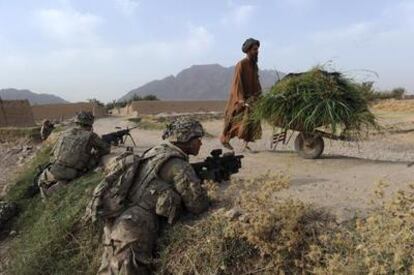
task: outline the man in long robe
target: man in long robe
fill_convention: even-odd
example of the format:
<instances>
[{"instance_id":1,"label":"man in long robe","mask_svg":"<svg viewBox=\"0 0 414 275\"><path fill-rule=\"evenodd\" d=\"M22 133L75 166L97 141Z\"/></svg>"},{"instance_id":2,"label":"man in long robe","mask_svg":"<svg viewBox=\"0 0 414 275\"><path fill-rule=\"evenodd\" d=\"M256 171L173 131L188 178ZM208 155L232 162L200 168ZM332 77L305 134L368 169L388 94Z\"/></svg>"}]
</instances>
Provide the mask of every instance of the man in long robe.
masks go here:
<instances>
[{"instance_id":1,"label":"man in long robe","mask_svg":"<svg viewBox=\"0 0 414 275\"><path fill-rule=\"evenodd\" d=\"M229 100L228 100L225 112L224 130L220 139L223 146L228 149L233 150L233 148L229 143L232 138L237 137L240 139L244 140L244 150L252 151L248 144L249 143L261 138L262 132L260 122L252 120L250 116L254 103L261 94L262 90L260 85L257 65L260 42L252 38L249 38L243 43L242 50L247 56L236 64L235 70L230 92Z\"/></svg>"}]
</instances>

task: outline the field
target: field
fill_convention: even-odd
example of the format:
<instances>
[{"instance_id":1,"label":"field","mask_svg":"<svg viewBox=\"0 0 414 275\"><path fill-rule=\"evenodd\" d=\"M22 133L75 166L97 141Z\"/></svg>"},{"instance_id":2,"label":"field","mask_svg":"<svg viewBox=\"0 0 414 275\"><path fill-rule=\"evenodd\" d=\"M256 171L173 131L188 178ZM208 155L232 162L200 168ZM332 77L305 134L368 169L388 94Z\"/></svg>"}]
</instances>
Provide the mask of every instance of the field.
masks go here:
<instances>
[{"instance_id":1,"label":"field","mask_svg":"<svg viewBox=\"0 0 414 275\"><path fill-rule=\"evenodd\" d=\"M252 145L258 153L246 153L240 173L234 176L231 183L219 186L212 184L207 185L213 204L211 210L193 223L179 223L160 240L159 273L170 272L181 274L275 274L276 269L290 273L305 272L322 274L347 273L413 273L413 255L408 244L414 241L412 213L413 192L412 187L412 170L406 165L414 159L413 141L414 137L414 112L381 110L374 111L379 115L383 130L358 143L327 141L324 156L317 160L304 160L297 156L291 143L278 147L276 151L268 150L272 129L265 124L263 139ZM15 274L38 274L42 272L67 274L74 269L84 273L93 273L99 261L100 250L96 242L98 234L91 232L89 227L84 233L77 230L78 219L83 213L84 205L93 185L97 183L99 176L90 175L79 181L79 187L72 187L44 206L37 200L27 202L19 198L19 184L9 192L8 197L17 199L22 204L30 203L30 208L24 207L23 216L16 223L18 231L16 238L3 240L1 254L6 253L4 247L11 247L11 254L16 265L12 270ZM129 117L109 117L96 120L94 128L98 135L115 131L115 126L126 127L140 126L130 132L138 146L133 149L139 153L161 141L163 119L145 117L145 123ZM191 162L201 160L213 149L221 147L218 140L223 124L223 120L210 118L202 121L209 135L203 139L203 146L199 156L192 158ZM44 223L51 232L61 232L49 238L41 234ZM23 186L31 183L26 172L18 183ZM233 144L239 154L240 142L234 139ZM70 197L77 197L79 204L70 204ZM62 223L54 223L55 217L62 217ZM114 152L122 152L125 148L114 148ZM29 267L26 262L39 263Z\"/></svg>"}]
</instances>

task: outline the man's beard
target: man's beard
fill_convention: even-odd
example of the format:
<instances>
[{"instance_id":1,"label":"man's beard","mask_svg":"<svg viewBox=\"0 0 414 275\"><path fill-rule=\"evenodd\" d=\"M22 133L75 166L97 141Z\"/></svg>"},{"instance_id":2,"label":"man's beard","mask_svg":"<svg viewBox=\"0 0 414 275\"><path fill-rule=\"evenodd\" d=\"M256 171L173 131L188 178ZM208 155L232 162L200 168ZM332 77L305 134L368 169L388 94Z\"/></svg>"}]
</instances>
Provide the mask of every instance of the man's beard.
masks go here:
<instances>
[{"instance_id":1,"label":"man's beard","mask_svg":"<svg viewBox=\"0 0 414 275\"><path fill-rule=\"evenodd\" d=\"M252 59L251 57L252 62L257 63L258 63L258 54L256 54L252 55Z\"/></svg>"}]
</instances>

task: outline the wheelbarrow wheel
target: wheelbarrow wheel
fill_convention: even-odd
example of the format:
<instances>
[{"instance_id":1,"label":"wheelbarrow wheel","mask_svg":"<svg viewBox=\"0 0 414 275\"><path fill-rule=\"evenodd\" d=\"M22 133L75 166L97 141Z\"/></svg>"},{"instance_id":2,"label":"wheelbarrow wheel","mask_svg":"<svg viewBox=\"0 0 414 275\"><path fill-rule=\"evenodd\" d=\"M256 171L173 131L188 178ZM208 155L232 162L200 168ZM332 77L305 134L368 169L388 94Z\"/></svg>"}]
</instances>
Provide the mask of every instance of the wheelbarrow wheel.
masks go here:
<instances>
[{"instance_id":1,"label":"wheelbarrow wheel","mask_svg":"<svg viewBox=\"0 0 414 275\"><path fill-rule=\"evenodd\" d=\"M296 138L294 144L295 150L298 154L300 156L303 158L308 159L315 159L320 157L323 152L324 148L324 141L322 137L318 135L311 134L299 133Z\"/></svg>"}]
</instances>

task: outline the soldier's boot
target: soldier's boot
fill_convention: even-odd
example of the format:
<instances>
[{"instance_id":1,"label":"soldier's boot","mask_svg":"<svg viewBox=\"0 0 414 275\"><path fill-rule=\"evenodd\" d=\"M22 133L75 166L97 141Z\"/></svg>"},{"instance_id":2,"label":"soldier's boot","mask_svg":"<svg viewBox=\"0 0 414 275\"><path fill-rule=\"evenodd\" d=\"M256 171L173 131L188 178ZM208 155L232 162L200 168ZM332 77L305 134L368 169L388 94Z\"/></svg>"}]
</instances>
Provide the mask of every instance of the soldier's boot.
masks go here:
<instances>
[{"instance_id":1,"label":"soldier's boot","mask_svg":"<svg viewBox=\"0 0 414 275\"><path fill-rule=\"evenodd\" d=\"M105 245L105 249L100 268L97 273L99 275L112 275L116 274L129 275L133 275L137 274L144 275L148 275L152 274L150 264L148 263L144 263L139 260L131 247L127 248L121 252L116 253L116 249L113 245L109 244L110 245Z\"/></svg>"}]
</instances>

